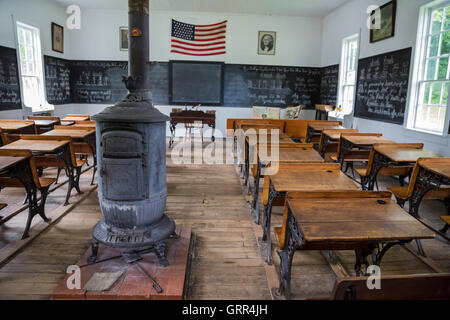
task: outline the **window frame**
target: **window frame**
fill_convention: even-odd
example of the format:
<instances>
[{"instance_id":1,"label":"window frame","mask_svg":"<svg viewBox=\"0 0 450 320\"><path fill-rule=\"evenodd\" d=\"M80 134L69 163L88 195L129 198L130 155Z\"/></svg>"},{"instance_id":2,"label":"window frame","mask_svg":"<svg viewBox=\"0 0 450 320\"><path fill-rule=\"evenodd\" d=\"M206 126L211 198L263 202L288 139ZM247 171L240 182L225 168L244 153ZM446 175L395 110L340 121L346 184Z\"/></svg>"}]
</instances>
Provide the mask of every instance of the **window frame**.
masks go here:
<instances>
[{"instance_id":1,"label":"window frame","mask_svg":"<svg viewBox=\"0 0 450 320\"><path fill-rule=\"evenodd\" d=\"M419 100L421 96L421 85L424 83L443 83L450 82L450 79L434 80L426 80L427 64L427 60L430 60L428 56L428 51L430 50L429 43L431 36L431 32L432 14L434 10L450 6L450 0L438 0L423 6L420 9L417 32L416 45L416 51L414 59L413 70L411 81L410 97L408 105L406 119L404 126L405 129L434 136L447 138L449 135L450 113L450 95L447 99L446 111L443 130L442 132L434 131L430 129L417 128L416 123L419 107ZM440 36L438 52L435 58L437 60L444 56L449 56L450 54L440 55L441 38L443 33L440 29ZM446 70L448 75L450 68L450 59ZM439 66L436 66L435 72L439 72ZM450 84L448 93L450 94ZM442 91L441 92L441 100L442 98ZM442 106L440 104L436 106Z\"/></svg>"},{"instance_id":2,"label":"window frame","mask_svg":"<svg viewBox=\"0 0 450 320\"><path fill-rule=\"evenodd\" d=\"M20 93L21 91L22 108L25 114L40 112L45 111L51 111L55 108L47 102L46 93L46 89L42 48L42 43L40 29L26 19L21 19L12 15L13 28L14 32L18 65L18 71L21 88ZM34 64L36 68L34 75L23 74L22 69L22 63L20 51L19 36L18 28L20 27L31 30L33 32L34 52ZM33 78L37 79L40 99L39 105L33 106L27 105L24 98L25 83L23 78Z\"/></svg>"},{"instance_id":3,"label":"window frame","mask_svg":"<svg viewBox=\"0 0 450 320\"><path fill-rule=\"evenodd\" d=\"M358 69L358 63L360 56L360 33L356 33L346 37L342 40L341 59L339 77L337 104L335 114L336 118L342 118L345 116L352 115L354 112L356 92L357 85ZM349 43L356 41L355 62L355 77L354 84L348 84L347 81L349 61L350 57L349 53L350 47ZM353 97L351 110L345 114L343 109L340 113L337 109L338 107L343 105L345 93L346 88L351 88L349 87L353 87Z\"/></svg>"}]
</instances>

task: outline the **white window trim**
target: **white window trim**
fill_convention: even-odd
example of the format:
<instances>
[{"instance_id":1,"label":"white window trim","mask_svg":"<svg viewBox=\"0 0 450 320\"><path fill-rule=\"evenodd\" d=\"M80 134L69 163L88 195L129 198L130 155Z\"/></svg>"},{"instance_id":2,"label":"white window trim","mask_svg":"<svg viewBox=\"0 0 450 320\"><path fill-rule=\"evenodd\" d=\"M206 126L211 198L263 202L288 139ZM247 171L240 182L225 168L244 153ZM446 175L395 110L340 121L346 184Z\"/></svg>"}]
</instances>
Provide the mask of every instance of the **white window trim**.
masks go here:
<instances>
[{"instance_id":1,"label":"white window trim","mask_svg":"<svg viewBox=\"0 0 450 320\"><path fill-rule=\"evenodd\" d=\"M42 46L42 42L39 28L34 26L39 24L29 19L22 18L18 16L11 15L13 26L14 41L15 43L17 59L17 65L19 78L20 88L20 92L22 104L22 109L25 115L32 113L40 112L45 111L54 111L54 106L48 103L47 99L46 84L45 74L44 67L44 60ZM23 90L22 74L20 58L19 46L17 28L19 23L25 24L35 28L39 31L40 58L39 56L36 58L40 67L42 71L42 91L41 93L43 97L42 105L42 109L33 108L25 105Z\"/></svg>"},{"instance_id":2,"label":"white window trim","mask_svg":"<svg viewBox=\"0 0 450 320\"><path fill-rule=\"evenodd\" d=\"M353 115L355 106L358 71L358 64L360 56L360 44L361 32L359 32L347 37L342 40L341 50L340 69L339 74L338 93L336 111L329 115L338 119L342 119L346 116ZM356 62L355 73L355 82L354 87L355 87L352 107L351 112L345 114L337 111L337 109L342 103L343 98L344 90L340 90L345 86L343 84L345 80L347 65L345 49L344 43L348 41L353 39L357 39Z\"/></svg>"},{"instance_id":3,"label":"white window trim","mask_svg":"<svg viewBox=\"0 0 450 320\"><path fill-rule=\"evenodd\" d=\"M420 8L415 51L412 76L409 78L411 79L409 104L407 104L406 117L407 120L403 126L406 130L437 137L442 137L446 138L449 136L450 110L450 95L447 104L447 109L445 119L443 132L441 133L415 128L414 127L419 96L419 83L422 78L425 71L425 65L424 67L427 47L427 41L424 40L428 37L424 37L425 33L429 31L431 19L431 11L442 6L450 5L450 0L436 0Z\"/></svg>"}]
</instances>

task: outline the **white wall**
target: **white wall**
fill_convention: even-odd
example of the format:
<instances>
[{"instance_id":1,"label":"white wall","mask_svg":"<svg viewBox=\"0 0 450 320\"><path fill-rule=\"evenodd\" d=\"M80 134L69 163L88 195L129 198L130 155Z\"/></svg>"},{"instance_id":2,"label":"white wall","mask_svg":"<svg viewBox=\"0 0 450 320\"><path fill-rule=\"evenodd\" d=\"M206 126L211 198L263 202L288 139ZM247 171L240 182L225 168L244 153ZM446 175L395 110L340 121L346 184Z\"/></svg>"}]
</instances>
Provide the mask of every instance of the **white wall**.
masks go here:
<instances>
[{"instance_id":1,"label":"white wall","mask_svg":"<svg viewBox=\"0 0 450 320\"><path fill-rule=\"evenodd\" d=\"M235 14L187 12L158 12L150 14L150 61L186 60L221 61L230 64L252 64L317 67L321 65L320 57L321 49L322 20L318 18L307 18ZM73 31L71 37L71 59L88 60L128 60L128 52L119 50L119 26L128 26L128 16L126 10L110 10L82 9L82 29ZM171 18L184 22L194 24L210 24L228 20L227 33L227 54L218 56L204 57L185 56L170 53ZM251 108L214 107L201 109L216 109L216 125L219 130L226 131L226 118L248 118L252 116ZM277 31L276 56L257 55L258 31ZM83 109L88 113L94 114L106 106L94 105L69 105L63 107L57 107L58 111L80 113ZM156 106L164 113L170 113L171 106ZM307 111L302 115L307 118L314 118L314 113Z\"/></svg>"},{"instance_id":2,"label":"white wall","mask_svg":"<svg viewBox=\"0 0 450 320\"><path fill-rule=\"evenodd\" d=\"M366 26L367 16L366 9L371 5L383 5L387 0L353 0L340 7L325 17L323 21L322 49L321 60L322 66L332 65L340 63L342 42L344 38L359 32L361 33L360 50L360 58L364 58L409 47L413 47L413 55L414 57L420 7L430 2L430 0L397 0L397 9L395 37L376 43L370 44L370 34L369 30ZM450 156L450 137L442 137L429 134L421 133L408 129L404 126L369 120L358 118L354 118L354 125L355 128L365 132L381 132L387 137L397 142L425 142L425 147L446 156ZM410 90L409 91L407 105L409 107L409 100Z\"/></svg>"}]
</instances>

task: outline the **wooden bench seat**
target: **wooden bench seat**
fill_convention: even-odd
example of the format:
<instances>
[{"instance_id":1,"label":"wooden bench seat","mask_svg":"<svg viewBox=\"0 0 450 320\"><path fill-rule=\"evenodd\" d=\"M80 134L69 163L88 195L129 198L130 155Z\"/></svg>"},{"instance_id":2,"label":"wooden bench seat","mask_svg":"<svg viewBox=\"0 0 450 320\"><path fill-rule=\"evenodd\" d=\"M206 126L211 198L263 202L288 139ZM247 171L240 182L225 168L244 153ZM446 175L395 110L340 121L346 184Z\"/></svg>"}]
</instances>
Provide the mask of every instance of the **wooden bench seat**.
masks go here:
<instances>
[{"instance_id":1,"label":"wooden bench seat","mask_svg":"<svg viewBox=\"0 0 450 320\"><path fill-rule=\"evenodd\" d=\"M419 162L421 161L419 160L414 167L413 171L411 175L410 182L408 186L394 187L388 187L388 190L392 192L396 198L399 205L403 207L405 202L410 199L413 195L414 191L414 187L420 170ZM450 186L443 186L439 189L433 189L425 194L424 199L446 199L450 198Z\"/></svg>"},{"instance_id":2,"label":"wooden bench seat","mask_svg":"<svg viewBox=\"0 0 450 320\"><path fill-rule=\"evenodd\" d=\"M450 299L450 274L421 274L419 275L406 275L382 276L380 280L381 285L381 289L374 289L370 290L367 285L368 277L350 277L337 280L332 293L330 300L445 300Z\"/></svg>"},{"instance_id":3,"label":"wooden bench seat","mask_svg":"<svg viewBox=\"0 0 450 320\"><path fill-rule=\"evenodd\" d=\"M441 219L446 223L443 229L442 229L439 231L445 234L448 230L450 227L450 216L441 216Z\"/></svg>"}]
</instances>

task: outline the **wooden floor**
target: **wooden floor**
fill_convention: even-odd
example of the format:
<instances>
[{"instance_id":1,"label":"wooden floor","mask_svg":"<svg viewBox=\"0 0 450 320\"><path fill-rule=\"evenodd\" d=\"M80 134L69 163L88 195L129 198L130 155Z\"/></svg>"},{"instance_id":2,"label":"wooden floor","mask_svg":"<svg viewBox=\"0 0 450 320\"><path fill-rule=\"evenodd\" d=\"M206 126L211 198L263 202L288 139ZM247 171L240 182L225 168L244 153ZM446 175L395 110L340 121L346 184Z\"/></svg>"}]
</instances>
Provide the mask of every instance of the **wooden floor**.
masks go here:
<instances>
[{"instance_id":1,"label":"wooden floor","mask_svg":"<svg viewBox=\"0 0 450 320\"><path fill-rule=\"evenodd\" d=\"M234 165L174 165L167 153L167 179L168 195L166 212L179 225L192 227L195 240L187 299L271 299L270 288L277 284L277 270L279 262L276 252L277 242L273 240L275 266L269 268L264 263L263 244L258 242L261 232L260 227L253 224L250 213L249 199L244 194ZM74 197L73 201L83 200L35 238L25 247L21 249L10 259L0 264L0 299L49 299L53 290L64 277L67 266L75 263L89 246L92 227L101 217L96 190L88 191L92 171L87 171L82 178L81 185L84 195ZM330 295L336 276L320 252L296 252L292 274L293 299L303 299L309 297L325 297ZM434 271L403 248L395 248L387 254L382 265L382 273L389 274L429 273ZM27 212L23 212L0 226L0 259L6 248L19 243ZM446 242L439 238L424 242L425 251L443 271L450 271L450 248ZM435 226L440 228L439 216L446 212L443 206L439 201L425 201L422 211ZM63 201L65 190L64 186L50 195L47 212L59 210ZM0 202L9 202L13 200L19 205L23 199L22 192L5 189L0 194ZM349 274L353 274L354 254L350 252L336 252ZM282 208L275 208L272 226L281 225ZM44 223L37 217L33 227L37 230ZM383 180L382 189L387 184L395 184L395 180Z\"/></svg>"}]
</instances>

